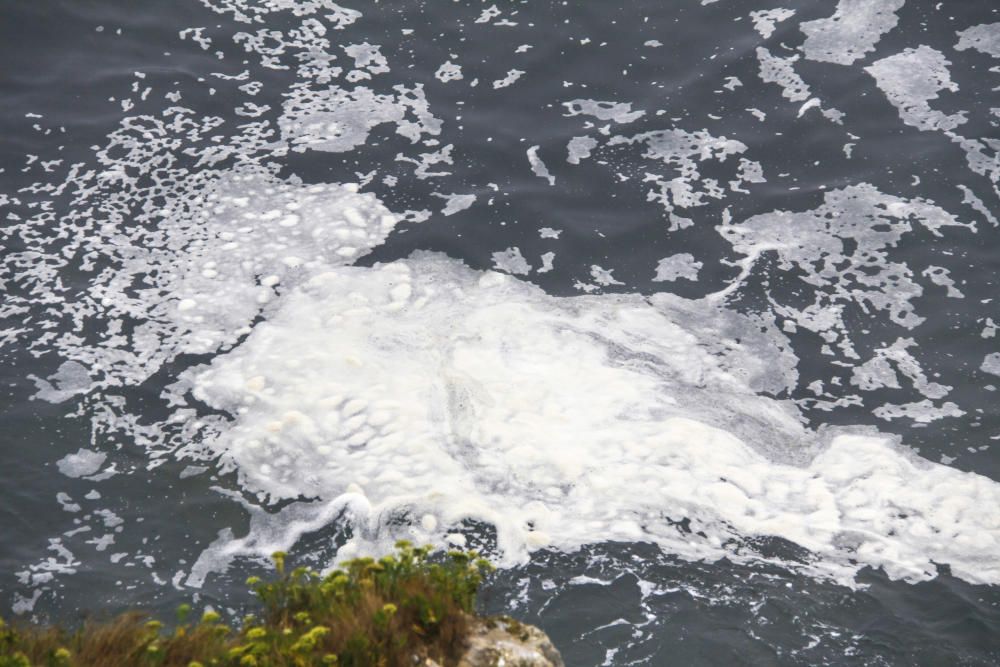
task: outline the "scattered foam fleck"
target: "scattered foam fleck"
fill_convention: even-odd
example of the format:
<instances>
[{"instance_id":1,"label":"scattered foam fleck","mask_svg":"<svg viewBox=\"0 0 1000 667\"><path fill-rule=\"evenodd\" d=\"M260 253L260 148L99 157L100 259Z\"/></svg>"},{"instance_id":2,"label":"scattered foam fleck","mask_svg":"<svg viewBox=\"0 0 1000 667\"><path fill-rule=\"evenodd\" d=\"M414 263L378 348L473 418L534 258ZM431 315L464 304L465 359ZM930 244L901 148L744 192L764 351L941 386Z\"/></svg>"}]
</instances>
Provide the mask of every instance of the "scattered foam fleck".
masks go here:
<instances>
[{"instance_id":1,"label":"scattered foam fleck","mask_svg":"<svg viewBox=\"0 0 1000 667\"><path fill-rule=\"evenodd\" d=\"M475 202L477 198L475 194L446 194L434 193L434 196L441 197L447 201L441 212L444 216L449 216L471 207Z\"/></svg>"},{"instance_id":2,"label":"scattered foam fleck","mask_svg":"<svg viewBox=\"0 0 1000 667\"><path fill-rule=\"evenodd\" d=\"M547 180L550 186L555 185L556 179L549 171L546 165L538 155L539 146L535 145L527 149L527 155L532 172L540 178Z\"/></svg>"},{"instance_id":3,"label":"scattered foam fleck","mask_svg":"<svg viewBox=\"0 0 1000 667\"><path fill-rule=\"evenodd\" d=\"M674 169L676 173L672 178L646 172L644 180L657 186L648 192L647 199L661 204L671 218L670 230L686 228L694 224L692 220L677 215L674 209L698 207L706 204L706 198L722 199L727 191L713 178L702 177L698 163L713 160L724 164L730 157L744 153L748 147L741 142L723 137L716 137L704 130L693 132L677 129L668 129L647 132L631 136L615 135L608 142L608 146L642 144L647 147L644 158L662 162ZM764 180L761 166L757 163L742 158L735 162L736 173L729 183L730 190L737 191L745 181L760 182Z\"/></svg>"},{"instance_id":4,"label":"scattered foam fleck","mask_svg":"<svg viewBox=\"0 0 1000 667\"><path fill-rule=\"evenodd\" d=\"M767 40L774 33L776 24L794 16L795 11L787 8L776 8L772 9L751 11L750 17L753 22L755 30L763 37Z\"/></svg>"},{"instance_id":5,"label":"scattered foam fleck","mask_svg":"<svg viewBox=\"0 0 1000 667\"><path fill-rule=\"evenodd\" d=\"M571 138L567 145L567 150L568 154L567 161L571 164L580 164L581 160L589 158L593 149L598 146L598 141L592 137L586 136L580 136Z\"/></svg>"},{"instance_id":6,"label":"scattered foam fleck","mask_svg":"<svg viewBox=\"0 0 1000 667\"><path fill-rule=\"evenodd\" d=\"M612 270L606 269L596 265L592 265L590 269L590 274L595 283L603 287L618 285L624 285L624 283L614 278Z\"/></svg>"},{"instance_id":7,"label":"scattered foam fleck","mask_svg":"<svg viewBox=\"0 0 1000 667\"><path fill-rule=\"evenodd\" d=\"M964 111L948 114L931 108L930 102L939 98L940 91L958 91L958 86L951 79L949 69L950 63L942 53L928 46L921 45L915 49L909 48L898 54L884 58L865 68L876 80L876 84L885 94L891 104L896 107L903 122L924 131L953 130L966 121Z\"/></svg>"},{"instance_id":8,"label":"scattered foam fleck","mask_svg":"<svg viewBox=\"0 0 1000 667\"><path fill-rule=\"evenodd\" d=\"M355 61L355 70L348 74L347 80L352 82L365 79L370 79L372 75L390 72L387 59L380 52L380 46L365 42L360 44L352 44L343 47L344 52Z\"/></svg>"},{"instance_id":9,"label":"scattered foam fleck","mask_svg":"<svg viewBox=\"0 0 1000 667\"><path fill-rule=\"evenodd\" d=\"M763 47L757 47L756 51L760 67L760 76L763 81L778 84L782 89L782 96L794 102L803 102L811 96L810 88L794 70L793 64L801 57L796 55L785 58L773 56L769 50Z\"/></svg>"},{"instance_id":10,"label":"scattered foam fleck","mask_svg":"<svg viewBox=\"0 0 1000 667\"><path fill-rule=\"evenodd\" d=\"M495 268L499 271L517 275L524 275L531 272L532 267L523 256L519 248L515 247L511 247L503 251L493 253L492 257Z\"/></svg>"},{"instance_id":11,"label":"scattered foam fleck","mask_svg":"<svg viewBox=\"0 0 1000 667\"><path fill-rule=\"evenodd\" d=\"M698 273L704 264L696 259L691 253L680 253L659 260L653 281L674 281L682 278L687 280L696 281L698 278Z\"/></svg>"},{"instance_id":12,"label":"scattered foam fleck","mask_svg":"<svg viewBox=\"0 0 1000 667\"><path fill-rule=\"evenodd\" d=\"M983 371L991 374L1000 376L1000 353L989 353L984 359L980 367Z\"/></svg>"},{"instance_id":13,"label":"scattered foam fleck","mask_svg":"<svg viewBox=\"0 0 1000 667\"><path fill-rule=\"evenodd\" d=\"M836 342L848 357L857 357L841 314L846 303L853 302L862 308L887 312L894 323L911 329L924 320L916 311L912 300L924 293L909 267L889 259L888 250L898 244L900 238L914 229L914 219L936 236L944 226L968 226L932 202L918 198L909 200L884 194L867 183L824 193L824 205L805 212L778 211L754 216L741 223L717 227L719 231L746 258L740 278L718 295L725 296L735 291L764 252L776 253L781 269L790 270L797 266L807 270L807 283L817 288L813 303L806 306L782 306L783 314L807 329L827 334L829 342Z\"/></svg>"},{"instance_id":14,"label":"scattered foam fleck","mask_svg":"<svg viewBox=\"0 0 1000 667\"><path fill-rule=\"evenodd\" d=\"M435 77L442 82L446 83L451 81L460 80L463 78L461 66L460 66L449 61L441 65L435 73Z\"/></svg>"},{"instance_id":15,"label":"scattered foam fleck","mask_svg":"<svg viewBox=\"0 0 1000 667\"><path fill-rule=\"evenodd\" d=\"M503 79L493 81L492 85L494 89L499 89L509 87L519 80L521 76L527 73L523 70L511 69L507 73Z\"/></svg>"},{"instance_id":16,"label":"scattered foam fleck","mask_svg":"<svg viewBox=\"0 0 1000 667\"><path fill-rule=\"evenodd\" d=\"M539 257L542 261L542 266L536 271L539 273L546 273L550 271L554 268L554 263L555 253L550 251L543 254Z\"/></svg>"},{"instance_id":17,"label":"scattered foam fleck","mask_svg":"<svg viewBox=\"0 0 1000 667\"><path fill-rule=\"evenodd\" d=\"M57 461L57 467L62 474L68 477L75 478L85 477L96 474L104 464L107 458L107 454L82 448L75 453L69 454Z\"/></svg>"},{"instance_id":18,"label":"scattered foam fleck","mask_svg":"<svg viewBox=\"0 0 1000 667\"><path fill-rule=\"evenodd\" d=\"M802 47L807 59L849 65L873 50L883 35L895 28L899 19L896 12L903 7L905 0L840 0L832 17L800 23L800 29L807 36Z\"/></svg>"},{"instance_id":19,"label":"scattered foam fleck","mask_svg":"<svg viewBox=\"0 0 1000 667\"><path fill-rule=\"evenodd\" d=\"M484 9L480 15L475 21L475 23L489 23L493 19L501 15L501 11L494 5L492 5L488 8Z\"/></svg>"},{"instance_id":20,"label":"scattered foam fleck","mask_svg":"<svg viewBox=\"0 0 1000 667\"><path fill-rule=\"evenodd\" d=\"M977 25L958 32L959 40L955 47L958 50L974 49L996 58L1000 58L1000 22L996 23Z\"/></svg>"},{"instance_id":21,"label":"scattered foam fleck","mask_svg":"<svg viewBox=\"0 0 1000 667\"><path fill-rule=\"evenodd\" d=\"M93 379L85 366L75 361L69 360L62 363L56 372L47 381L32 375L28 377L36 384L38 390L34 398L55 403L61 403L76 395L88 392L93 383Z\"/></svg>"},{"instance_id":22,"label":"scattered foam fleck","mask_svg":"<svg viewBox=\"0 0 1000 667\"><path fill-rule=\"evenodd\" d=\"M645 115L645 111L641 110L632 111L632 103L622 103L589 99L575 99L562 104L567 108L566 116L588 115L601 120L611 120L617 123L630 123Z\"/></svg>"}]
</instances>

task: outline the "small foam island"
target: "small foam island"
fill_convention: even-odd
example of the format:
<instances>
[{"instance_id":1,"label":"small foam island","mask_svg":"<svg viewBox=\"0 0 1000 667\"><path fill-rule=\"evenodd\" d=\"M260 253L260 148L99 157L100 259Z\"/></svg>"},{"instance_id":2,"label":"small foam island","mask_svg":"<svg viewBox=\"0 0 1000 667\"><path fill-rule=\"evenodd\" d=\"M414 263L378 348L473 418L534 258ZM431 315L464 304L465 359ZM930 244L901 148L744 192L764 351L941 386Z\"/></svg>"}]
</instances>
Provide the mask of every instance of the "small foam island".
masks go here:
<instances>
[{"instance_id":1,"label":"small foam island","mask_svg":"<svg viewBox=\"0 0 1000 667\"><path fill-rule=\"evenodd\" d=\"M377 560L367 557L353 559L324 575L303 567L286 570L284 552L274 553L275 576L266 581L254 576L246 581L256 595L256 613L250 613L236 626L227 625L218 613L208 608L197 621L189 620L192 608L181 604L172 628L136 610L104 622L88 622L77 630L0 622L0 667L112 667L137 665L163 667L306 667L335 665L339 667L490 667L503 664L530 667L564 667L561 657L544 632L506 617L481 617L474 612L477 594L484 577L494 568L474 551L451 551L445 555L400 541L394 554Z\"/></svg>"}]
</instances>

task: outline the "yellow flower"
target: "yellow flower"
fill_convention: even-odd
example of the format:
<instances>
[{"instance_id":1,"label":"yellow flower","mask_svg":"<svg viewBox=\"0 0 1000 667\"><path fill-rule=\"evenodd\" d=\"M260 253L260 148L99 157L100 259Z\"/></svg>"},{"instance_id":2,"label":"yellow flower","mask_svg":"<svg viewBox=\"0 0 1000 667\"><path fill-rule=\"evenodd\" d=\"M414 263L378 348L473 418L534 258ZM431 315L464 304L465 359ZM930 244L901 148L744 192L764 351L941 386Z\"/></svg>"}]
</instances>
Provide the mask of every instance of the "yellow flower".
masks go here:
<instances>
[{"instance_id":1,"label":"yellow flower","mask_svg":"<svg viewBox=\"0 0 1000 667\"><path fill-rule=\"evenodd\" d=\"M275 565L276 570L280 573L284 573L285 558L286 560L287 554L282 551L277 551L272 554L272 559Z\"/></svg>"}]
</instances>

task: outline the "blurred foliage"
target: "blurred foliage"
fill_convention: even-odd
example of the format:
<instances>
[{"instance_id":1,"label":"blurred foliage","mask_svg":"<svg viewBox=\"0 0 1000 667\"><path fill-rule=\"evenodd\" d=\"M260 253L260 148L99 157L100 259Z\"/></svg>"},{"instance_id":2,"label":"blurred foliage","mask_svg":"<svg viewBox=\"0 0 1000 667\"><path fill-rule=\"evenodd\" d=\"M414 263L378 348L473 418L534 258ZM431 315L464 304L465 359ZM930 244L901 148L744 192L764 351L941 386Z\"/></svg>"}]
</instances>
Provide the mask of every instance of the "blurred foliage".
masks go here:
<instances>
[{"instance_id":1,"label":"blurred foliage","mask_svg":"<svg viewBox=\"0 0 1000 667\"><path fill-rule=\"evenodd\" d=\"M474 552L452 551L440 558L428 547L416 547L400 541L394 554L380 559L357 558L324 575L304 567L286 571L284 553L273 554L276 575L268 581L253 576L247 582L258 598L259 614L246 616L238 628L226 625L218 613L207 609L198 621L190 621L191 606L182 604L171 629L141 613L131 611L105 623L88 623L76 630L0 622L0 667L231 667L307 667L336 665L340 667L409 667L428 657L444 665L455 664L465 642L479 586L492 566Z\"/></svg>"}]
</instances>

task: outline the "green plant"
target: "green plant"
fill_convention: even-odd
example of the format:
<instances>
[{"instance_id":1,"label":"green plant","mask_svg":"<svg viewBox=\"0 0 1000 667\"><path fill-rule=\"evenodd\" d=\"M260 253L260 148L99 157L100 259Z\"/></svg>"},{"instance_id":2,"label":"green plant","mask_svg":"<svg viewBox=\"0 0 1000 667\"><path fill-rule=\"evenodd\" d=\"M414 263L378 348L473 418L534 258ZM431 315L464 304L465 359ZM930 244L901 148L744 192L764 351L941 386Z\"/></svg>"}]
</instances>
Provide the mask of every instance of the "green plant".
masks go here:
<instances>
[{"instance_id":1,"label":"green plant","mask_svg":"<svg viewBox=\"0 0 1000 667\"><path fill-rule=\"evenodd\" d=\"M206 610L198 622L188 622L191 606L179 606L176 626L168 632L161 623L138 613L127 613L107 623L88 623L72 633L63 629L0 623L0 667L237 667L306 667L336 665L340 667L400 667L412 665L414 656L429 657L445 665L455 662L464 642L479 586L492 566L474 552L453 551L438 558L429 547L416 547L400 541L394 555L375 560L371 558L354 558L324 576L306 567L285 571L286 554L278 552L273 557L277 576L267 581L254 577L248 580L260 606L259 615L246 616L240 629L227 626L216 611Z\"/></svg>"}]
</instances>

